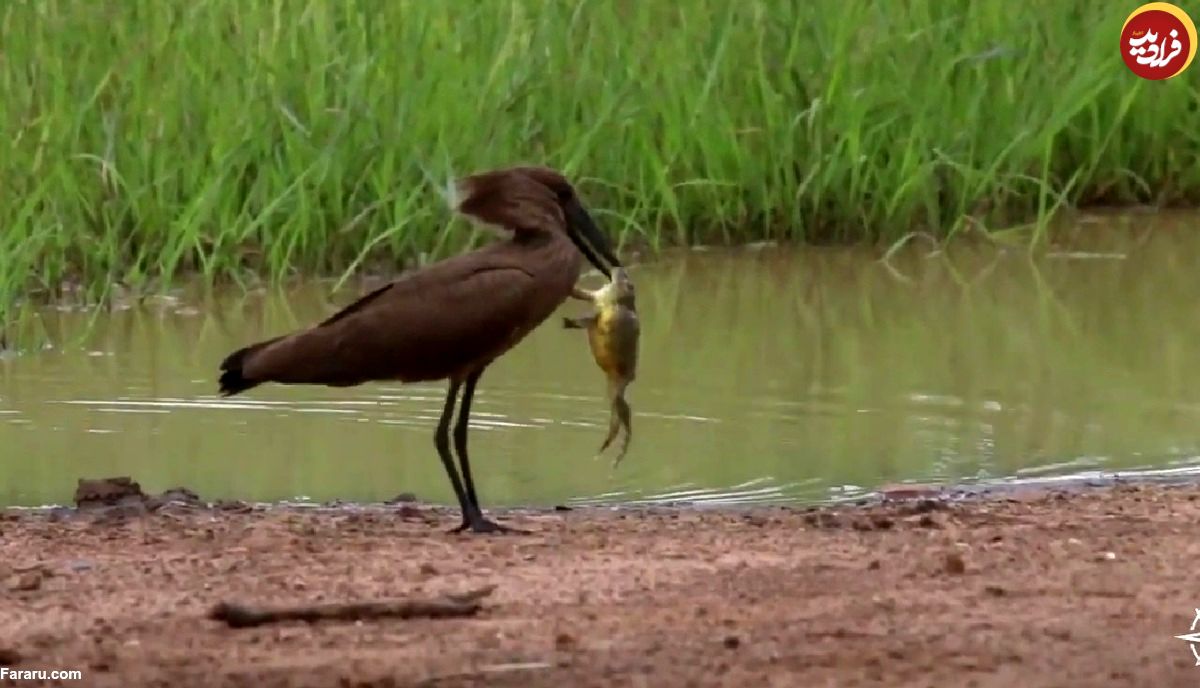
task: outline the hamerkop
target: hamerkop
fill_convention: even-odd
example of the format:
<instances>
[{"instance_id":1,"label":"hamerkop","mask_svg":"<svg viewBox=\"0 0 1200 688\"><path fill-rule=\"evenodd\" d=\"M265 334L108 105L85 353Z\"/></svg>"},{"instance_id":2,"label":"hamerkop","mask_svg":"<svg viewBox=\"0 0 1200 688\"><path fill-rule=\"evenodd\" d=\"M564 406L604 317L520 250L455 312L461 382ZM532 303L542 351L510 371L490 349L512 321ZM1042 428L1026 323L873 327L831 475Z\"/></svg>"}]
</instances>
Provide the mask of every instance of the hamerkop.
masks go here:
<instances>
[{"instance_id":1,"label":"hamerkop","mask_svg":"<svg viewBox=\"0 0 1200 688\"><path fill-rule=\"evenodd\" d=\"M455 181L452 207L469 219L501 229L508 239L417 269L365 295L317 325L235 350L221 364L220 393L228 397L267 382L348 387L371 381L415 382L448 379L448 393L433 441L462 510L462 523L450 532L521 532L484 518L474 485L467 448L468 421L473 394L484 369L553 313L572 292L581 272L581 254L608 278L620 262L569 183L559 172L543 167L525 166L482 172ZM450 453L449 430L459 390L463 394L453 436L462 472L461 481Z\"/></svg>"}]
</instances>

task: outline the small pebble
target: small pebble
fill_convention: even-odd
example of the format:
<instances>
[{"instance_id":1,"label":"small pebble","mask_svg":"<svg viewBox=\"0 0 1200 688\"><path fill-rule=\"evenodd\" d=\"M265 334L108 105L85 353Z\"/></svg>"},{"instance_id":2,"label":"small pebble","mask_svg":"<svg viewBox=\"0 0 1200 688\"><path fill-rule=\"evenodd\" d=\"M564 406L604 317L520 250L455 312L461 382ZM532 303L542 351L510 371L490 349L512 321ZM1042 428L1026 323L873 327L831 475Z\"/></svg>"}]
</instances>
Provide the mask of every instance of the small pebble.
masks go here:
<instances>
[{"instance_id":1,"label":"small pebble","mask_svg":"<svg viewBox=\"0 0 1200 688\"><path fill-rule=\"evenodd\" d=\"M954 575L960 575L964 573L966 568L965 563L961 555L956 552L952 552L945 555L944 566L944 570L948 573Z\"/></svg>"},{"instance_id":2,"label":"small pebble","mask_svg":"<svg viewBox=\"0 0 1200 688\"><path fill-rule=\"evenodd\" d=\"M397 509L396 512L398 516L403 519L422 518L422 513L420 509L410 504L400 504Z\"/></svg>"},{"instance_id":3,"label":"small pebble","mask_svg":"<svg viewBox=\"0 0 1200 688\"><path fill-rule=\"evenodd\" d=\"M43 578L40 571L30 571L25 573L12 576L7 583L7 587L13 591L35 591L41 587Z\"/></svg>"}]
</instances>

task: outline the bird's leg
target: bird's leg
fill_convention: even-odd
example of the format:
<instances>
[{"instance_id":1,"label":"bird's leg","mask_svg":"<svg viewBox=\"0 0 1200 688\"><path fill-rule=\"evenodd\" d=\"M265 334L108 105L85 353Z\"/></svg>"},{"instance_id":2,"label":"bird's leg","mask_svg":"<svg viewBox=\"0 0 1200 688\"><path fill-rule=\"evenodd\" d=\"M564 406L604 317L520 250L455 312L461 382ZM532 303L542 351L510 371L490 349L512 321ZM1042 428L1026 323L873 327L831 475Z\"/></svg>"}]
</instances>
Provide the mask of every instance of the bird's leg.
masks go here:
<instances>
[{"instance_id":1,"label":"bird's leg","mask_svg":"<svg viewBox=\"0 0 1200 688\"><path fill-rule=\"evenodd\" d=\"M471 509L467 495L459 478L450 452L449 431L450 419L454 412L455 400L462 382L455 379L451 379L444 408L435 433L435 446L454 490L465 519L468 518Z\"/></svg>"},{"instance_id":2,"label":"bird's leg","mask_svg":"<svg viewBox=\"0 0 1200 688\"><path fill-rule=\"evenodd\" d=\"M459 457L468 503L477 514L481 515L481 510L472 477L467 450L467 434L469 426L469 416L472 404L474 391L482 371L478 371L470 374L465 381L464 390L458 418L454 430L455 450Z\"/></svg>"},{"instance_id":3,"label":"bird's leg","mask_svg":"<svg viewBox=\"0 0 1200 688\"><path fill-rule=\"evenodd\" d=\"M592 293L582 289L576 285L572 287L570 295L574 299L590 302L594 302L594 296Z\"/></svg>"},{"instance_id":4,"label":"bird's leg","mask_svg":"<svg viewBox=\"0 0 1200 688\"><path fill-rule=\"evenodd\" d=\"M469 529L474 532L524 533L525 531L501 525L487 519L482 514L472 477L467 448L467 436L470 411L475 387L482 373L482 369L468 375L465 381L463 395L454 432L455 449L459 457L466 492L467 506L464 510L464 518L462 524L450 532L461 532Z\"/></svg>"}]
</instances>

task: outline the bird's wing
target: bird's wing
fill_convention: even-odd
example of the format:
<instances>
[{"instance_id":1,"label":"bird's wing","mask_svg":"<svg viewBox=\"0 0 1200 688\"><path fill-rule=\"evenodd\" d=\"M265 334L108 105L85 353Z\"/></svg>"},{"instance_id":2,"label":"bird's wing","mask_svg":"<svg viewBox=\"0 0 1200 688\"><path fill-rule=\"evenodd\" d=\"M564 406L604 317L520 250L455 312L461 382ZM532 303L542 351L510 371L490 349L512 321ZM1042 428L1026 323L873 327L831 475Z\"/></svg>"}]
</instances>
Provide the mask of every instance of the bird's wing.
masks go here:
<instances>
[{"instance_id":1,"label":"bird's wing","mask_svg":"<svg viewBox=\"0 0 1200 688\"><path fill-rule=\"evenodd\" d=\"M507 242L428 265L364 296L315 327L250 347L242 353L240 376L248 380L339 385L350 385L372 379L426 380L458 374L470 364L485 363L501 353L548 314L545 296L539 298L536 280L523 267L512 243ZM535 240L529 237L564 231L565 218L554 191L533 177L542 172L519 169L476 174L460 180L456 187L461 198L454 209L476 222L503 227L518 236L512 242Z\"/></svg>"},{"instance_id":2,"label":"bird's wing","mask_svg":"<svg viewBox=\"0 0 1200 688\"><path fill-rule=\"evenodd\" d=\"M419 272L370 293L321 324L266 346L246 362L246 374L251 378L348 386L372 379L424 380L441 378L461 372L469 363L484 362L503 352L534 325L527 307L537 287L533 276L518 267L501 263L476 265L459 270Z\"/></svg>"}]
</instances>

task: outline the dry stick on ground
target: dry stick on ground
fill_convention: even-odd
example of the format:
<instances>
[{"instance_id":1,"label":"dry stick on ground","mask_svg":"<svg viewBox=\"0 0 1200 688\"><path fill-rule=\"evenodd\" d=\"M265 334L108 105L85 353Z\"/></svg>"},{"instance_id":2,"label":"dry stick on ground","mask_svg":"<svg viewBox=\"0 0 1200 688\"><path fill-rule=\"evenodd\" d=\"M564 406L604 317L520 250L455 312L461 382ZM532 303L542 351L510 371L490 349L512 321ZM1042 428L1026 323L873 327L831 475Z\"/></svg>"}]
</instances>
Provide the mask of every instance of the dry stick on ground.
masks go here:
<instances>
[{"instance_id":1,"label":"dry stick on ground","mask_svg":"<svg viewBox=\"0 0 1200 688\"><path fill-rule=\"evenodd\" d=\"M234 628L242 628L295 620L311 622L326 620L352 621L383 618L448 618L472 616L480 610L480 600L493 592L496 586L491 585L462 593L447 594L437 598L427 599L397 599L352 603L334 603L273 608L259 608L226 602L219 603L210 610L208 618L221 621Z\"/></svg>"}]
</instances>

